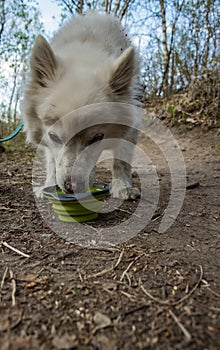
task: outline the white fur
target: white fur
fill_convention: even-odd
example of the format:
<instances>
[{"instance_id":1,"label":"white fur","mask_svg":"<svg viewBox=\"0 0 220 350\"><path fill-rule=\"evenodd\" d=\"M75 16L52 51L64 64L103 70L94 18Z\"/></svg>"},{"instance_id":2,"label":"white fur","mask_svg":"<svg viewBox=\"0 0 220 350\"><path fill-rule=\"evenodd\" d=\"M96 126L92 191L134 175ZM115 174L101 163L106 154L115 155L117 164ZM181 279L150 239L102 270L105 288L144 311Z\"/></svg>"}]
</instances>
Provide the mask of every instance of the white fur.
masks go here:
<instances>
[{"instance_id":1,"label":"white fur","mask_svg":"<svg viewBox=\"0 0 220 350\"><path fill-rule=\"evenodd\" d=\"M52 185L56 182L63 190L67 192L67 182L72 190L80 191L85 190L85 183L84 179L88 169L93 167L103 150L112 147L116 157L120 158L128 152L131 161L134 146L137 141L138 132L134 129L138 124L138 114L133 111L132 106L137 104L137 93L139 66L138 56L117 19L110 15L102 15L92 12L86 15L74 18L68 23L55 35L50 45L41 35L37 37L32 52L30 63L30 74L25 93L23 106L25 126L28 141L44 146L47 163L47 173L46 186ZM137 189L132 188L131 181L131 166L119 160L114 160L113 167L112 195L123 199L136 198L139 194ZM92 151L84 152L92 140L103 136L103 141L92 144ZM72 175L72 167L78 157L83 153ZM127 128L117 122L123 119L130 124ZM123 138L131 143L129 150L122 143ZM106 142L108 138L118 139L114 142ZM116 125L111 121L114 114ZM105 119L100 123L100 116ZM77 130L82 130L78 135ZM97 126L91 126L91 122Z\"/></svg>"}]
</instances>

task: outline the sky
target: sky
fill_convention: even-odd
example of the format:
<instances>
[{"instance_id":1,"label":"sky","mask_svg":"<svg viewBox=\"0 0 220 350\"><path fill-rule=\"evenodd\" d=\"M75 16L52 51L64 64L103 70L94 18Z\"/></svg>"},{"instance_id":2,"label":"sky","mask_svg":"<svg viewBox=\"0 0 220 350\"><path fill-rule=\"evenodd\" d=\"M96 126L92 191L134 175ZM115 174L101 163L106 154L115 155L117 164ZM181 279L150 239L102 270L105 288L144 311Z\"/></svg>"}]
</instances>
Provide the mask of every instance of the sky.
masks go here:
<instances>
[{"instance_id":1,"label":"sky","mask_svg":"<svg viewBox=\"0 0 220 350\"><path fill-rule=\"evenodd\" d=\"M50 37L52 36L53 32L57 30L59 26L60 22L60 18L61 10L59 6L52 0L38 0L40 10L42 15L41 17L41 21L43 22L45 30L46 36L48 35ZM131 39L137 48L140 48L140 46L145 46L148 40L148 39L144 37L140 38L140 36L135 36Z\"/></svg>"},{"instance_id":2,"label":"sky","mask_svg":"<svg viewBox=\"0 0 220 350\"><path fill-rule=\"evenodd\" d=\"M43 34L49 41L53 35L54 31L58 31L61 21L61 9L56 3L54 0L35 0L34 3L38 2L39 9L41 13L41 17L40 19L44 26L44 28L45 32ZM7 71L8 73L8 77L7 79L9 82L10 78L11 70L8 66L8 62L1 62L1 64L4 64L4 69L5 75ZM4 87L2 91L0 88L0 103L5 98L4 96L5 92ZM137 46L137 48L140 43L137 41L133 40Z\"/></svg>"},{"instance_id":3,"label":"sky","mask_svg":"<svg viewBox=\"0 0 220 350\"><path fill-rule=\"evenodd\" d=\"M43 23L45 28L45 32L50 35L55 30L57 30L59 25L60 9L57 4L53 2L50 0L38 0L40 10L42 15L41 20Z\"/></svg>"},{"instance_id":4,"label":"sky","mask_svg":"<svg viewBox=\"0 0 220 350\"><path fill-rule=\"evenodd\" d=\"M60 20L60 15L61 11L57 4L50 0L38 0L39 8L41 12L42 16L41 15L41 20L44 25L45 31L46 36L51 37L53 32L57 30L59 26ZM8 62L1 62L1 69L3 65L5 75L8 71L8 80L10 80L10 73L11 71L8 67ZM0 89L0 104L5 98L5 89L3 88L4 89Z\"/></svg>"}]
</instances>

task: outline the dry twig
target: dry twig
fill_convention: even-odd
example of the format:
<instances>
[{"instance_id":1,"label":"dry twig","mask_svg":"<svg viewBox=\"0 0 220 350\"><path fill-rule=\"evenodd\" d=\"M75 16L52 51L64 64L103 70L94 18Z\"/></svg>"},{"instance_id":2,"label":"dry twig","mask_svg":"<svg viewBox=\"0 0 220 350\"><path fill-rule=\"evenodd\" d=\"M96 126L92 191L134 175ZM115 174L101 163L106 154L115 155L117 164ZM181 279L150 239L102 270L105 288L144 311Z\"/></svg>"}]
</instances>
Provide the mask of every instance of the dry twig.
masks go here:
<instances>
[{"instance_id":1,"label":"dry twig","mask_svg":"<svg viewBox=\"0 0 220 350\"><path fill-rule=\"evenodd\" d=\"M114 270L115 270L121 261L124 253L124 248L121 252L117 261L116 264L109 268L103 270L91 275L88 275L87 278L99 277L104 275L105 274Z\"/></svg>"},{"instance_id":2,"label":"dry twig","mask_svg":"<svg viewBox=\"0 0 220 350\"><path fill-rule=\"evenodd\" d=\"M144 293L146 295L151 299L158 303L163 305L167 305L172 304L167 300L161 300L155 297L149 293L150 292L146 290L143 286L141 282L141 280L139 280L140 287Z\"/></svg>"},{"instance_id":3,"label":"dry twig","mask_svg":"<svg viewBox=\"0 0 220 350\"><path fill-rule=\"evenodd\" d=\"M198 182L193 182L195 183L188 184L186 187L187 190L190 189L198 188L200 185L200 183Z\"/></svg>"},{"instance_id":4,"label":"dry twig","mask_svg":"<svg viewBox=\"0 0 220 350\"><path fill-rule=\"evenodd\" d=\"M148 307L148 305L147 304L143 304L141 305L136 307L132 309L127 310L120 313L118 313L112 316L111 319L111 320L116 319L119 317L123 317L134 313L144 309Z\"/></svg>"},{"instance_id":5,"label":"dry twig","mask_svg":"<svg viewBox=\"0 0 220 350\"><path fill-rule=\"evenodd\" d=\"M0 301L2 301L2 291L4 284L8 271L8 267L6 267L3 275L0 287Z\"/></svg>"},{"instance_id":6,"label":"dry twig","mask_svg":"<svg viewBox=\"0 0 220 350\"><path fill-rule=\"evenodd\" d=\"M185 337L185 339L187 343L191 341L191 336L190 334L182 324L174 313L170 310L169 311L169 312L172 317L183 333Z\"/></svg>"},{"instance_id":7,"label":"dry twig","mask_svg":"<svg viewBox=\"0 0 220 350\"><path fill-rule=\"evenodd\" d=\"M203 282L205 286L204 285L205 289L209 290L212 294L219 298L220 298L220 294L212 290L209 285L207 281L203 279L202 278L202 282Z\"/></svg>"},{"instance_id":8,"label":"dry twig","mask_svg":"<svg viewBox=\"0 0 220 350\"><path fill-rule=\"evenodd\" d=\"M1 291L3 287L4 286L4 282L6 278L8 270L8 267L6 267L2 278L1 285Z\"/></svg>"},{"instance_id":9,"label":"dry twig","mask_svg":"<svg viewBox=\"0 0 220 350\"><path fill-rule=\"evenodd\" d=\"M200 284L203 277L203 269L201 265L199 265L200 271L200 275L198 280L196 284L187 295L180 299L175 302L172 303L172 305L176 305L182 302L187 299L193 294Z\"/></svg>"},{"instance_id":10,"label":"dry twig","mask_svg":"<svg viewBox=\"0 0 220 350\"><path fill-rule=\"evenodd\" d=\"M196 284L187 295L186 295L180 299L176 301L172 302L171 302L168 300L162 300L158 298L157 298L150 294L150 292L145 289L142 284L140 280L140 287L144 293L146 295L153 300L158 303L163 305L167 305L174 306L181 303L190 297L195 291L198 287L201 282L203 275L203 269L201 265L199 265L200 269L200 275L198 280Z\"/></svg>"},{"instance_id":11,"label":"dry twig","mask_svg":"<svg viewBox=\"0 0 220 350\"><path fill-rule=\"evenodd\" d=\"M132 265L142 256L145 254L143 253L139 255L133 260L131 262L128 266L123 272L121 276L120 280L121 282L124 278L126 274L127 277L127 274Z\"/></svg>"},{"instance_id":12,"label":"dry twig","mask_svg":"<svg viewBox=\"0 0 220 350\"><path fill-rule=\"evenodd\" d=\"M15 297L16 289L16 283L14 277L13 272L11 269L9 272L12 283L12 307L16 305Z\"/></svg>"},{"instance_id":13,"label":"dry twig","mask_svg":"<svg viewBox=\"0 0 220 350\"><path fill-rule=\"evenodd\" d=\"M24 253L8 244L8 243L3 241L2 244L2 245L15 252L24 257L28 258L31 256L29 255Z\"/></svg>"},{"instance_id":14,"label":"dry twig","mask_svg":"<svg viewBox=\"0 0 220 350\"><path fill-rule=\"evenodd\" d=\"M136 217L140 218L142 217L132 212L130 212L126 210L120 208L114 207L113 208L114 210L118 210L122 212L126 213L130 215L136 216Z\"/></svg>"}]
</instances>

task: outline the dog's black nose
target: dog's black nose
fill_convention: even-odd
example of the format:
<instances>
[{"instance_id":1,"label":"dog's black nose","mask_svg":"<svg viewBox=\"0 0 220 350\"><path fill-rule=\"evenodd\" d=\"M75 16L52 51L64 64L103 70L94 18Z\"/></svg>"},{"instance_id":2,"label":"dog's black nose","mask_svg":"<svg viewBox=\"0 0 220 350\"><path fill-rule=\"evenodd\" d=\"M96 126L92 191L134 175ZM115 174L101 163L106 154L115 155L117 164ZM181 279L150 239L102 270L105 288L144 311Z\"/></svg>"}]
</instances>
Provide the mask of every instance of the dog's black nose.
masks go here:
<instances>
[{"instance_id":1,"label":"dog's black nose","mask_svg":"<svg viewBox=\"0 0 220 350\"><path fill-rule=\"evenodd\" d=\"M64 187L67 192L72 193L73 191L73 189L71 179L68 179L64 181Z\"/></svg>"}]
</instances>

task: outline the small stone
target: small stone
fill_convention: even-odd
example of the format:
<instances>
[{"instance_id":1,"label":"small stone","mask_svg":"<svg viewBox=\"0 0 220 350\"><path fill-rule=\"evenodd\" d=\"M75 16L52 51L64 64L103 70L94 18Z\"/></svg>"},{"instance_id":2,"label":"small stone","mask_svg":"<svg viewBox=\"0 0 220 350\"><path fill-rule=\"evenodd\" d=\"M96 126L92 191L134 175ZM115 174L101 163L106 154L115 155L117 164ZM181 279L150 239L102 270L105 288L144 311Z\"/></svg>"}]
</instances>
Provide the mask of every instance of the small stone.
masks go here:
<instances>
[{"instance_id":1,"label":"small stone","mask_svg":"<svg viewBox=\"0 0 220 350\"><path fill-rule=\"evenodd\" d=\"M111 324L111 320L107 315L100 313L102 312L97 312L94 316L94 318L93 319L95 324L100 328L105 328L105 327L110 325Z\"/></svg>"}]
</instances>

